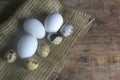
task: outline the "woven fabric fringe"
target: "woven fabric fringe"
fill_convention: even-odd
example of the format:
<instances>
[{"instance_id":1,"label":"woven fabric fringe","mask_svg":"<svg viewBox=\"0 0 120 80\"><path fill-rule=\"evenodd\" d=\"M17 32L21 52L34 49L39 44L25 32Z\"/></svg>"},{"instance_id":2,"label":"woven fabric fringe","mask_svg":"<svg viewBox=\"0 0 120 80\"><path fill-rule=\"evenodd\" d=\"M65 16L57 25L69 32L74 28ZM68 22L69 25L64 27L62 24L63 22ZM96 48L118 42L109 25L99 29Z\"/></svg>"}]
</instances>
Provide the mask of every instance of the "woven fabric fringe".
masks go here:
<instances>
[{"instance_id":1,"label":"woven fabric fringe","mask_svg":"<svg viewBox=\"0 0 120 80\"><path fill-rule=\"evenodd\" d=\"M90 16L79 11L72 9L67 8L63 6L59 0L26 0L23 5L21 5L11 17L0 26L0 54L4 54L1 52L6 48L12 43L12 44L16 42L13 41L14 37L20 36L23 32L23 27L22 25L25 19L27 18L31 18L33 17L38 19L43 22L44 22L45 19L47 15L53 12L60 12L62 15L64 19L64 23L68 23L73 25L75 29L75 31L73 35L69 37L64 39L61 45L57 46L51 45L51 55L46 58L42 58L36 55L35 56L39 63L39 67L37 70L33 71L29 71L26 69L18 62L11 64L7 64L1 57L0 60L0 80L54 80L50 77L56 69L57 72L56 65L68 55L70 54L69 51L69 49L73 49L71 47L77 39L78 37L82 39L82 38L89 29L91 27L93 19L90 19Z\"/></svg>"}]
</instances>

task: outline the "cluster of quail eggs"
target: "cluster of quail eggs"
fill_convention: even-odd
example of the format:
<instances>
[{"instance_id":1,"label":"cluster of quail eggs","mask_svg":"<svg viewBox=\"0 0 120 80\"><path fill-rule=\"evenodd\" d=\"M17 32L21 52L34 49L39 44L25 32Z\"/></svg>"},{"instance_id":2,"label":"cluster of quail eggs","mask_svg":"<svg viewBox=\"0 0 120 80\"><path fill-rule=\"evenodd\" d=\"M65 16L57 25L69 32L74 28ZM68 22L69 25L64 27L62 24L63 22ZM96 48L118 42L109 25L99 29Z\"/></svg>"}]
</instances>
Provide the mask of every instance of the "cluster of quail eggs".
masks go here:
<instances>
[{"instance_id":1,"label":"cluster of quail eggs","mask_svg":"<svg viewBox=\"0 0 120 80\"><path fill-rule=\"evenodd\" d=\"M38 48L38 54L42 57L47 57L49 55L50 51L50 45L47 43L50 42L50 43L54 45L58 45L63 41L63 37L65 37L69 36L73 33L74 29L72 25L66 24L63 25L63 18L61 14L57 12L56 12L49 14L46 18L44 22L44 26L40 20L34 18L30 18L26 20L25 21L23 25L23 26L25 33L19 40L17 44L17 50L9 49L11 50L6 51L5 56L4 56L6 61L10 63L13 63L16 59L18 54L18 56L22 61L23 59L23 63L28 70L33 70L37 69L38 65L38 64L37 60L33 59L32 57L36 52ZM43 38L47 37L47 41L49 42L44 43L45 44L39 44L39 48L38 46L38 39L45 39ZM40 43L40 40L39 42Z\"/></svg>"}]
</instances>

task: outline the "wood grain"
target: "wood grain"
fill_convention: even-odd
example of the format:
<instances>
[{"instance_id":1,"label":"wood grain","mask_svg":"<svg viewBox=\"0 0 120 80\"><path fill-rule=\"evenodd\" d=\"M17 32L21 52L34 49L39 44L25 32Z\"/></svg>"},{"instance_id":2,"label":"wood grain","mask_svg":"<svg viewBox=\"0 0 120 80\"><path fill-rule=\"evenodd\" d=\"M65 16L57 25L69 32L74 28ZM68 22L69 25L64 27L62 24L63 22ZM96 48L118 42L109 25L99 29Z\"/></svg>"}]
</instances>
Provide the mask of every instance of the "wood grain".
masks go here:
<instances>
[{"instance_id":1,"label":"wood grain","mask_svg":"<svg viewBox=\"0 0 120 80\"><path fill-rule=\"evenodd\" d=\"M96 19L92 27L82 41L80 43L80 40L78 39L72 48L70 52L73 55L68 56L68 58L64 60L64 62L59 63L57 68L55 69L62 68L63 68L60 74L57 74L58 78L57 76L56 80L119 80L120 78L120 34L120 26L119 28L120 22L120 0L62 0L64 5L67 7L71 7L77 9L81 11L89 14L96 18ZM19 5L21 5L24 0L0 0L0 19L1 17L0 23L1 23L7 19L8 19L9 16L12 15ZM57 71L59 73L61 69ZM56 77L56 75L53 75L53 77Z\"/></svg>"},{"instance_id":2,"label":"wood grain","mask_svg":"<svg viewBox=\"0 0 120 80\"><path fill-rule=\"evenodd\" d=\"M65 6L74 8L87 13L91 15L96 18L96 19L92 27L82 41L80 43L79 38L74 45L72 50L70 52L73 54L67 57L69 58L64 60L64 67L63 69L56 80L119 80L120 78L120 55L120 26L119 28L120 22L120 1L118 0L64 0L63 3Z\"/></svg>"}]
</instances>

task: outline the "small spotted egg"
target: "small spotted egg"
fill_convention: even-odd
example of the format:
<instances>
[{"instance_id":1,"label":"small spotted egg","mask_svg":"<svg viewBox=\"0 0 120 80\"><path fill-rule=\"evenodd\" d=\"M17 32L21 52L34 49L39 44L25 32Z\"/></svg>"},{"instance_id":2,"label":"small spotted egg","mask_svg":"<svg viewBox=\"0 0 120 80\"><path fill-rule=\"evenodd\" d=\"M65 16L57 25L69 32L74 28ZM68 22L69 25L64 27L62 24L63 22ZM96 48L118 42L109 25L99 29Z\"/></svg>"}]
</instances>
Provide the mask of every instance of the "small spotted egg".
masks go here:
<instances>
[{"instance_id":1,"label":"small spotted egg","mask_svg":"<svg viewBox=\"0 0 120 80\"><path fill-rule=\"evenodd\" d=\"M72 25L64 24L62 28L60 29L60 33L65 37L70 36L74 31L74 29Z\"/></svg>"},{"instance_id":2,"label":"small spotted egg","mask_svg":"<svg viewBox=\"0 0 120 80\"><path fill-rule=\"evenodd\" d=\"M50 42L55 45L58 45L62 42L63 38L61 34L59 33L50 33L50 35L49 33L47 37Z\"/></svg>"},{"instance_id":3,"label":"small spotted egg","mask_svg":"<svg viewBox=\"0 0 120 80\"><path fill-rule=\"evenodd\" d=\"M6 51L4 56L5 60L9 63L11 63L15 62L15 61L17 57L16 51L12 49Z\"/></svg>"},{"instance_id":4,"label":"small spotted egg","mask_svg":"<svg viewBox=\"0 0 120 80\"><path fill-rule=\"evenodd\" d=\"M37 69L39 65L36 59L30 58L26 59L24 61L24 66L29 70L33 70Z\"/></svg>"},{"instance_id":5,"label":"small spotted egg","mask_svg":"<svg viewBox=\"0 0 120 80\"><path fill-rule=\"evenodd\" d=\"M48 43L44 43L44 44L39 45L38 50L38 54L43 57L47 57L49 55L50 51L50 45Z\"/></svg>"}]
</instances>

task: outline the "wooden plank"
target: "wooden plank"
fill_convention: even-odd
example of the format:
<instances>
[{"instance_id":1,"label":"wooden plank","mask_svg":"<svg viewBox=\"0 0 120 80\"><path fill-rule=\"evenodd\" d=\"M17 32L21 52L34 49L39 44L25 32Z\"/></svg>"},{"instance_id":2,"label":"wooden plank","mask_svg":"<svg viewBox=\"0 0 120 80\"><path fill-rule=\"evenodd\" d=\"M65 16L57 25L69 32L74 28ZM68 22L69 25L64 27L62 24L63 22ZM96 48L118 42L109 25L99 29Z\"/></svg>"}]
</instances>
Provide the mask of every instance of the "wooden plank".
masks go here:
<instances>
[{"instance_id":1,"label":"wooden plank","mask_svg":"<svg viewBox=\"0 0 120 80\"><path fill-rule=\"evenodd\" d=\"M68 56L69 58L64 60L64 65L63 69L56 80L118 80L120 79L119 75L120 77L120 41L119 36L120 38L120 26L119 28L120 22L120 0L64 0L63 3L65 5L69 7L75 8L87 13L91 15L96 18L96 19L91 29L90 30L81 42L79 42L79 38L74 45L72 50L70 52L75 54Z\"/></svg>"}]
</instances>

